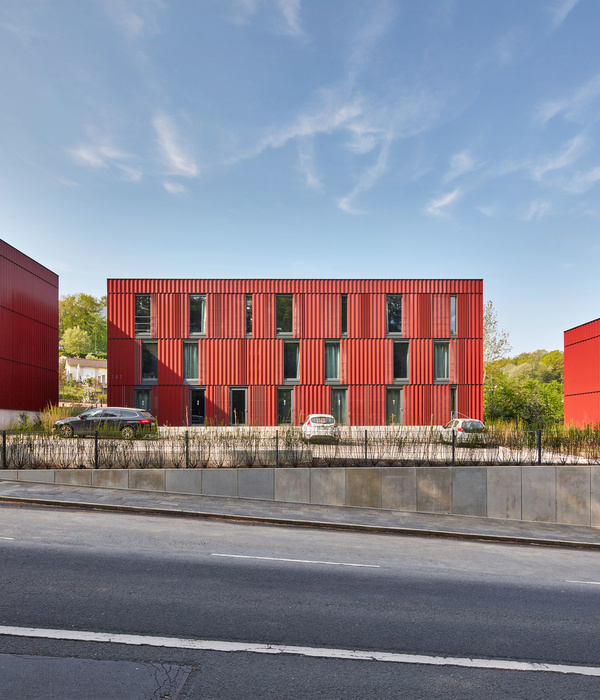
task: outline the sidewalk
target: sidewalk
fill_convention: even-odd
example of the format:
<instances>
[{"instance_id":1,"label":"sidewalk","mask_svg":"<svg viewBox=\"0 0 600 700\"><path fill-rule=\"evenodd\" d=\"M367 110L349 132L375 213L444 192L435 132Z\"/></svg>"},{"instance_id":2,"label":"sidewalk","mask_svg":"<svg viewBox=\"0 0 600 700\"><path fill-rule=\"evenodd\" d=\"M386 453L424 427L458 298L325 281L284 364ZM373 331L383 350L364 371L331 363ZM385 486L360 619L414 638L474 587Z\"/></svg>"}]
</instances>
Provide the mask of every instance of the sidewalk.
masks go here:
<instances>
[{"instance_id":1,"label":"sidewalk","mask_svg":"<svg viewBox=\"0 0 600 700\"><path fill-rule=\"evenodd\" d=\"M600 550L600 528L586 526L494 519L466 516L414 513L378 509L300 504L211 496L200 496L90 487L33 483L20 481L4 481L0 480L0 504L26 504L108 510L169 516L221 519L259 523L405 535L454 538L512 543L583 548Z\"/></svg>"}]
</instances>

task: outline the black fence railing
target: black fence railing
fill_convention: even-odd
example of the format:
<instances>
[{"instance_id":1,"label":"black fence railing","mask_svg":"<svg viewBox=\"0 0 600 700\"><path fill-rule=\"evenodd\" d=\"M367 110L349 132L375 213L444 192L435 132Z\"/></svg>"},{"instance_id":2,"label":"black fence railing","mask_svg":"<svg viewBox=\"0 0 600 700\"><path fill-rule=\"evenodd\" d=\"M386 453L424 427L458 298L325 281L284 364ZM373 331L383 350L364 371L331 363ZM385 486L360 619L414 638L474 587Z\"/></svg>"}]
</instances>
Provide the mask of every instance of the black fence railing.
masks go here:
<instances>
[{"instance_id":1,"label":"black fence railing","mask_svg":"<svg viewBox=\"0 0 600 700\"><path fill-rule=\"evenodd\" d=\"M340 441L305 442L298 427L282 427L278 430L256 428L249 429L203 428L186 431L172 431L146 439L123 439L97 434L90 439L78 438L64 439L39 433L2 432L0 463L1 469L100 469L213 468L251 467L426 466L528 465L559 464L600 464L600 433L595 431L543 430L534 431L490 430L483 434L445 434L438 428L389 427L365 429L342 428Z\"/></svg>"}]
</instances>

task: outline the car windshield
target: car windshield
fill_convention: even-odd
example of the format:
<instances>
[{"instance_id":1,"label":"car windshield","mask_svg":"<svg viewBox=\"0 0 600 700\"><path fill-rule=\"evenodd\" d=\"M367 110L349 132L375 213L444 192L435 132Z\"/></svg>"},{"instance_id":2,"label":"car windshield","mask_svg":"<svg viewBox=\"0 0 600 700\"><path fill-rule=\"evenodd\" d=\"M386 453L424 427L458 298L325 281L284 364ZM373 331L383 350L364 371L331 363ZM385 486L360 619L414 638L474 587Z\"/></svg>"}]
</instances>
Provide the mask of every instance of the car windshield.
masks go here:
<instances>
[{"instance_id":1,"label":"car windshield","mask_svg":"<svg viewBox=\"0 0 600 700\"><path fill-rule=\"evenodd\" d=\"M463 428L466 430L476 431L477 430L482 430L484 426L483 425L480 421L467 421L463 424Z\"/></svg>"},{"instance_id":2,"label":"car windshield","mask_svg":"<svg viewBox=\"0 0 600 700\"><path fill-rule=\"evenodd\" d=\"M332 425L335 423L335 419L331 416L314 416L311 420L313 424L320 425Z\"/></svg>"}]
</instances>

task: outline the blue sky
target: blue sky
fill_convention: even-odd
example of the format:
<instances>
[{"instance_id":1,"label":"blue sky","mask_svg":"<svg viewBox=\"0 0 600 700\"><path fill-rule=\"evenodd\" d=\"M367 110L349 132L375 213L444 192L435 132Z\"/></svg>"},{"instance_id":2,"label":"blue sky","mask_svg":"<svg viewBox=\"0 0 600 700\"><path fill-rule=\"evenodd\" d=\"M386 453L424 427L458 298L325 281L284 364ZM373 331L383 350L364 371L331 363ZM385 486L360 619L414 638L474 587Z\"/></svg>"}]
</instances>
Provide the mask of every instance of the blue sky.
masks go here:
<instances>
[{"instance_id":1,"label":"blue sky","mask_svg":"<svg viewBox=\"0 0 600 700\"><path fill-rule=\"evenodd\" d=\"M597 269L600 220L600 2L593 0L171 0L2 0L0 7L0 237L59 274L61 293L105 294L106 277L249 277L484 278L484 297L494 302L501 326L510 331L514 352L562 348L563 330L600 316Z\"/></svg>"}]
</instances>

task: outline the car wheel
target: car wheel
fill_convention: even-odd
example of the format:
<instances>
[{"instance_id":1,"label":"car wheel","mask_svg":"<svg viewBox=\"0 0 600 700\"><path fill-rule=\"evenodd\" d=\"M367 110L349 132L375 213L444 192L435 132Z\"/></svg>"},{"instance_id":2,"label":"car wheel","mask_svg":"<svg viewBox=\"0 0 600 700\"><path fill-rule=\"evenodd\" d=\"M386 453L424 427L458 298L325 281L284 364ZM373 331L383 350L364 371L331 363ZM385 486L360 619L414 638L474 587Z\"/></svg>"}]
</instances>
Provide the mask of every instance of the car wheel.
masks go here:
<instances>
[{"instance_id":1,"label":"car wheel","mask_svg":"<svg viewBox=\"0 0 600 700\"><path fill-rule=\"evenodd\" d=\"M59 432L60 432L61 437L65 438L69 438L73 437L74 431L72 426L68 424L63 424L65 425L60 426Z\"/></svg>"},{"instance_id":2,"label":"car wheel","mask_svg":"<svg viewBox=\"0 0 600 700\"><path fill-rule=\"evenodd\" d=\"M132 427L130 426L124 426L121 431L121 434L123 438L128 439L132 439L134 436L134 431Z\"/></svg>"}]
</instances>

